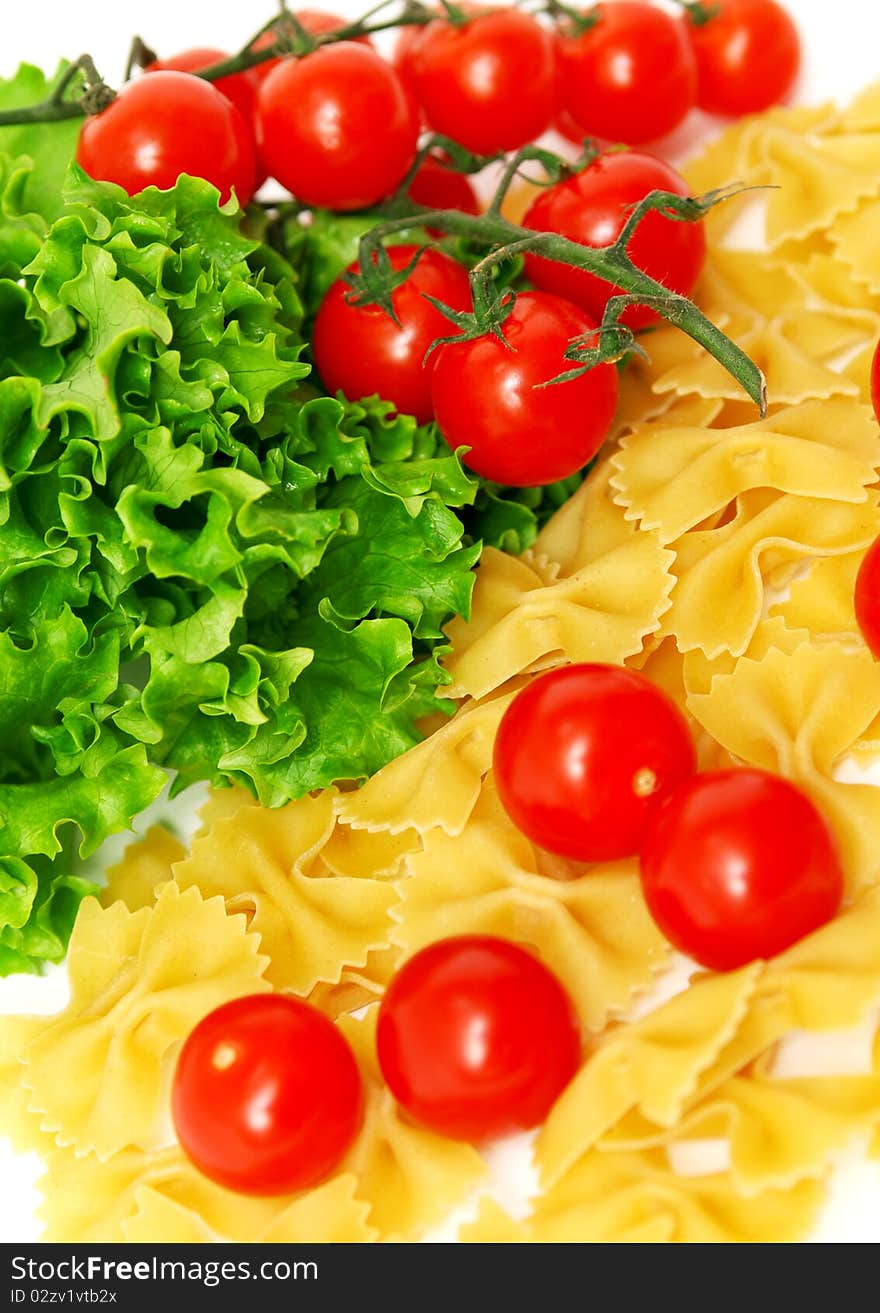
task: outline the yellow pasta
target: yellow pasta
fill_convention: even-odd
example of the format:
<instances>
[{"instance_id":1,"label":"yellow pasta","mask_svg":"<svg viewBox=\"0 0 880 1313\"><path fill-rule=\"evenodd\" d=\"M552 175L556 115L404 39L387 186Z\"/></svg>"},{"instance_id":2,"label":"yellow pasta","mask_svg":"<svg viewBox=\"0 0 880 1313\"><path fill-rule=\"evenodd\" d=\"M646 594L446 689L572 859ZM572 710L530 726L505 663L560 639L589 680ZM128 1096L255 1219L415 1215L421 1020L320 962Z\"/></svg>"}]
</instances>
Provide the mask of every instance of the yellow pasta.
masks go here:
<instances>
[{"instance_id":1,"label":"yellow pasta","mask_svg":"<svg viewBox=\"0 0 880 1313\"><path fill-rule=\"evenodd\" d=\"M648 427L623 438L620 452L612 458L614 472L610 480L616 503L624 508L627 519L638 520L642 529L657 530L664 545L672 542L747 491L767 488L822 500L864 503L868 498L867 488L875 481L880 451L880 436L871 414L858 403L842 400L823 403L809 402L740 428L719 431L695 428L664 429L659 433Z\"/></svg>"},{"instance_id":2,"label":"yellow pasta","mask_svg":"<svg viewBox=\"0 0 880 1313\"><path fill-rule=\"evenodd\" d=\"M106 1158L125 1146L150 1143L162 1113L167 1065L190 1029L212 1009L233 998L269 988L262 977L268 961L260 955L258 937L248 934L244 916L228 917L221 899L203 900L196 888L181 893L173 882L164 886L154 906L131 913L120 902L104 910L93 899L83 902L70 945L68 964L72 998L66 1010L45 1022L23 1050L26 1067L22 1080L29 1093L29 1110L40 1115L42 1129L55 1135L59 1143ZM76 1079L59 1080L58 1072L76 1073Z\"/></svg>"},{"instance_id":3,"label":"yellow pasta","mask_svg":"<svg viewBox=\"0 0 880 1313\"><path fill-rule=\"evenodd\" d=\"M701 1073L711 1065L742 1021L761 970L758 963L736 972L705 978L641 1020L612 1032L588 1059L554 1107L537 1140L536 1157L544 1185L557 1183L578 1159L635 1106L650 1120L667 1127L676 1122Z\"/></svg>"},{"instance_id":4,"label":"yellow pasta","mask_svg":"<svg viewBox=\"0 0 880 1313\"><path fill-rule=\"evenodd\" d=\"M451 834L461 833L478 799L482 780L491 767L495 734L503 714L514 694L510 692L483 702L466 703L456 716L429 739L382 769L357 792L342 796L338 805L340 821L357 829L384 830L396 835L411 829L424 834L437 827Z\"/></svg>"},{"instance_id":5,"label":"yellow pasta","mask_svg":"<svg viewBox=\"0 0 880 1313\"><path fill-rule=\"evenodd\" d=\"M107 882L100 895L101 906L110 907L115 901L122 901L131 912L152 905L157 888L172 877L172 864L186 857L186 847L162 826L154 826L140 839L126 847L122 860L107 871Z\"/></svg>"},{"instance_id":6,"label":"yellow pasta","mask_svg":"<svg viewBox=\"0 0 880 1313\"><path fill-rule=\"evenodd\" d=\"M604 471L596 471L578 507L586 530L575 554L559 561L540 539L530 557L517 559L486 548L477 575L473 614L469 620L457 619L447 629L454 651L446 666L453 678L453 695L484 696L517 675L567 661L620 662L640 649L644 636L656 629L672 588L671 553L664 551L655 535L638 532L612 513L613 532L601 523L600 499L608 500Z\"/></svg>"},{"instance_id":7,"label":"yellow pasta","mask_svg":"<svg viewBox=\"0 0 880 1313\"><path fill-rule=\"evenodd\" d=\"M841 783L832 778L835 765L880 715L880 666L867 651L831 643L818 647L805 642L789 654L774 648L759 661L742 658L730 674L716 676L708 692L689 696L688 709L711 735L740 761L790 777L810 792L836 831L851 891L880 880L880 807L875 786Z\"/></svg>"},{"instance_id":8,"label":"yellow pasta","mask_svg":"<svg viewBox=\"0 0 880 1313\"><path fill-rule=\"evenodd\" d=\"M181 888L197 887L206 896L222 896L230 912L244 912L270 960L265 978L275 987L306 995L320 983L337 983L346 967L364 967L369 954L388 946L392 926L389 913L397 898L392 884L384 878L339 875L323 869L320 856L336 825L334 792L330 790L271 812L249 806L216 823L206 835L195 840L189 857L175 866L175 879Z\"/></svg>"},{"instance_id":9,"label":"yellow pasta","mask_svg":"<svg viewBox=\"0 0 880 1313\"><path fill-rule=\"evenodd\" d=\"M462 835L450 836L438 830L425 837L424 850L408 859L409 877L399 884L401 901L395 909L394 943L408 956L436 939L463 933L483 933L519 941L532 948L566 986L587 1029L600 1030L611 1013L621 1013L636 991L647 986L669 951L645 908L633 860L586 868L540 854L506 819L490 784Z\"/></svg>"},{"instance_id":10,"label":"yellow pasta","mask_svg":"<svg viewBox=\"0 0 880 1313\"><path fill-rule=\"evenodd\" d=\"M536 1240L548 1242L658 1242L695 1243L789 1241L803 1238L817 1218L823 1195L820 1185L808 1180L783 1190L769 1190L754 1196L740 1195L729 1173L687 1177L673 1171L662 1152L605 1153L594 1151L586 1155L538 1203L531 1229Z\"/></svg>"},{"instance_id":11,"label":"yellow pasta","mask_svg":"<svg viewBox=\"0 0 880 1313\"><path fill-rule=\"evenodd\" d=\"M375 1007L361 1021L346 1017L340 1024L355 1051L367 1084L365 1122L362 1130L343 1167L357 1175L356 1197L369 1205L368 1221L385 1240L414 1238L445 1217L446 1213L477 1187L487 1171L484 1161L471 1146L443 1138L408 1122L400 1114L387 1087L381 1081L375 1055Z\"/></svg>"},{"instance_id":12,"label":"yellow pasta","mask_svg":"<svg viewBox=\"0 0 880 1313\"><path fill-rule=\"evenodd\" d=\"M880 519L874 497L863 505L755 491L737 498L734 518L716 528L689 533L675 543L676 557L674 572L679 580L669 612L663 618L661 635L673 635L682 651L700 649L710 658L726 651L742 656L753 639L772 586L781 584L803 563L813 557L843 555L868 545L876 534Z\"/></svg>"}]
</instances>

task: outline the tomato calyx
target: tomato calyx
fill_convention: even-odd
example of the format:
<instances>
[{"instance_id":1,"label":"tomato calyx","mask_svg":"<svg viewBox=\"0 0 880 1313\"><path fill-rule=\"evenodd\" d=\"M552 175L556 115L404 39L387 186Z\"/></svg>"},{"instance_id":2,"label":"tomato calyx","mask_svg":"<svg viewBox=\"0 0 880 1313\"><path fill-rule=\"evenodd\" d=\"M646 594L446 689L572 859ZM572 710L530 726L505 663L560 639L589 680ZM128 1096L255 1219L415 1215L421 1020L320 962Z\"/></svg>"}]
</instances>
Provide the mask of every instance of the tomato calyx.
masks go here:
<instances>
[{"instance_id":1,"label":"tomato calyx","mask_svg":"<svg viewBox=\"0 0 880 1313\"><path fill-rule=\"evenodd\" d=\"M384 245L376 248L374 260L365 269L361 267L357 273L345 272L341 277L351 290L346 297L347 303L357 307L378 306L396 325L401 326L393 301L393 292L409 279L425 250L432 249L427 244L418 247L406 265L399 269L395 268ZM428 295L429 300L443 313L451 315L456 313Z\"/></svg>"},{"instance_id":2,"label":"tomato calyx","mask_svg":"<svg viewBox=\"0 0 880 1313\"><path fill-rule=\"evenodd\" d=\"M709 23L720 15L721 11L720 7L711 0L676 0L682 6L686 12L687 21L695 27L702 27Z\"/></svg>"},{"instance_id":3,"label":"tomato calyx","mask_svg":"<svg viewBox=\"0 0 880 1313\"><path fill-rule=\"evenodd\" d=\"M577 37L587 33L602 21L601 7L598 3L588 10L579 10L558 0L549 0L546 11L555 19L562 20L566 34Z\"/></svg>"}]
</instances>

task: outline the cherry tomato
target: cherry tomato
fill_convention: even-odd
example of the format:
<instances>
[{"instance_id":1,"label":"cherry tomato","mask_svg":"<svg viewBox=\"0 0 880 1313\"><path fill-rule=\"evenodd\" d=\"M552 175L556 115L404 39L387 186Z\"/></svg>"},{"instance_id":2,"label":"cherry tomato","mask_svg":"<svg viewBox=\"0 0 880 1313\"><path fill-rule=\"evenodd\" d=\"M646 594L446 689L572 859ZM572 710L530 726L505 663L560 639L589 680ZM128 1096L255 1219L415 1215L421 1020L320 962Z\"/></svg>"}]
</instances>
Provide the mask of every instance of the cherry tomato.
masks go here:
<instances>
[{"instance_id":1,"label":"cherry tomato","mask_svg":"<svg viewBox=\"0 0 880 1313\"><path fill-rule=\"evenodd\" d=\"M267 994L239 998L214 1010L195 1027L183 1046L174 1076L171 1101L174 1122L183 1150L203 1174L227 1188L244 1194L273 1195L308 1188L325 1178L339 1164L360 1128L363 1114L363 1093L357 1065L349 1045L327 1016L287 995Z\"/></svg>"},{"instance_id":2,"label":"cherry tomato","mask_svg":"<svg viewBox=\"0 0 880 1313\"><path fill-rule=\"evenodd\" d=\"M337 31L348 25L348 21L340 16L322 11L306 10L293 11L293 15L307 32L314 36ZM274 44L278 38L278 30L270 29L262 34L253 44L253 49L257 51L266 49ZM257 75L257 80L261 81L287 57L279 57L255 66L252 71ZM358 43L373 46L367 35L355 39Z\"/></svg>"},{"instance_id":3,"label":"cherry tomato","mask_svg":"<svg viewBox=\"0 0 880 1313\"><path fill-rule=\"evenodd\" d=\"M685 718L672 700L641 675L620 667L598 664L574 664L539 676L517 694L502 718L494 747L494 770L499 796L513 823L533 842L549 851L580 861L608 861L636 854L647 827L664 799L696 769L695 751Z\"/></svg>"},{"instance_id":4,"label":"cherry tomato","mask_svg":"<svg viewBox=\"0 0 880 1313\"><path fill-rule=\"evenodd\" d=\"M478 153L513 150L537 138L548 126L558 106L556 53L553 35L530 15L505 7L456 25L439 18L426 26L405 59L414 90L432 128Z\"/></svg>"},{"instance_id":5,"label":"cherry tomato","mask_svg":"<svg viewBox=\"0 0 880 1313\"><path fill-rule=\"evenodd\" d=\"M399 412L414 415L421 424L433 418L430 382L438 353L427 354L433 342L453 331L450 321L425 298L430 294L456 310L468 310L472 304L466 269L444 253L431 248L423 250L410 276L391 294L397 323L379 306L357 306L350 303L351 287L340 278L331 286L316 316L313 335L313 350L318 371L329 393L341 391L352 401L377 393L395 405ZM415 245L387 248L393 269L404 270L419 251Z\"/></svg>"},{"instance_id":6,"label":"cherry tomato","mask_svg":"<svg viewBox=\"0 0 880 1313\"><path fill-rule=\"evenodd\" d=\"M234 104L248 124L252 123L255 109L258 80L253 69L218 79L211 84ZM229 53L210 47L191 48L171 57L154 61L145 66L144 71L149 73L164 70L172 70L191 73L198 73L229 58Z\"/></svg>"},{"instance_id":7,"label":"cherry tomato","mask_svg":"<svg viewBox=\"0 0 880 1313\"><path fill-rule=\"evenodd\" d=\"M597 6L595 25L578 35L575 31L560 33L559 42L561 95L565 108L582 130L581 136L594 136L617 142L640 144L662 137L677 127L696 103L697 85L696 62L682 18L667 13L641 0L615 0Z\"/></svg>"},{"instance_id":8,"label":"cherry tomato","mask_svg":"<svg viewBox=\"0 0 880 1313\"><path fill-rule=\"evenodd\" d=\"M417 100L412 62L416 46L419 41L424 30L423 26L413 24L401 27L397 34L392 54L392 62L402 81L409 89Z\"/></svg>"},{"instance_id":9,"label":"cherry tomato","mask_svg":"<svg viewBox=\"0 0 880 1313\"><path fill-rule=\"evenodd\" d=\"M618 390L617 370L605 363L572 380L554 384L553 379L576 366L563 356L571 340L595 334L595 322L569 302L541 291L518 294L513 311L502 325L506 344L490 333L473 340L446 344L437 349L431 389L435 418L450 447L470 446L463 463L485 478L512 486L538 486L567 477L589 462L604 442L616 409Z\"/></svg>"},{"instance_id":10,"label":"cherry tomato","mask_svg":"<svg viewBox=\"0 0 880 1313\"><path fill-rule=\"evenodd\" d=\"M555 977L529 952L505 940L484 936L462 936L433 943L406 962L391 984L380 1006L376 1046L382 1073L395 1098L412 1119L446 1137L480 1142L534 1126L542 1122L580 1064L579 1022L569 998Z\"/></svg>"},{"instance_id":11,"label":"cherry tomato","mask_svg":"<svg viewBox=\"0 0 880 1313\"><path fill-rule=\"evenodd\" d=\"M256 118L258 144L268 172L304 204L342 210L362 209L387 197L403 179L415 158L419 129L417 111L392 67L372 49L349 41L322 47L300 59L283 60L260 85Z\"/></svg>"},{"instance_id":12,"label":"cherry tomato","mask_svg":"<svg viewBox=\"0 0 880 1313\"><path fill-rule=\"evenodd\" d=\"M865 641L876 658L880 661L880 538L878 538L867 552L858 573L855 592L855 613Z\"/></svg>"},{"instance_id":13,"label":"cherry tomato","mask_svg":"<svg viewBox=\"0 0 880 1313\"><path fill-rule=\"evenodd\" d=\"M77 162L93 178L114 182L133 195L150 186L166 189L173 187L182 173L204 178L220 190L222 201L228 200L233 187L240 204L245 205L254 192L256 163L250 129L231 101L208 82L189 73L168 70L156 72L127 84L108 108L83 123L76 151Z\"/></svg>"},{"instance_id":14,"label":"cherry tomato","mask_svg":"<svg viewBox=\"0 0 880 1313\"><path fill-rule=\"evenodd\" d=\"M688 183L667 164L651 156L634 152L613 152L600 156L584 171L541 192L529 208L523 221L525 227L557 233L587 246L599 248L612 244L619 236L632 207L652 191L659 190L689 196ZM671 290L686 295L693 290L704 263L706 247L703 223L678 222L656 211L644 216L629 245L632 262ZM538 286L572 300L599 321L610 297L621 290L592 274L527 253L525 261L527 277ZM656 322L659 316L649 307L630 306L620 318L633 330Z\"/></svg>"},{"instance_id":15,"label":"cherry tomato","mask_svg":"<svg viewBox=\"0 0 880 1313\"><path fill-rule=\"evenodd\" d=\"M417 203L432 209L450 209L473 215L481 213L478 198L468 177L453 168L446 157L438 153L426 156L410 185L408 195ZM429 233L436 237L441 235L436 228L428 228Z\"/></svg>"},{"instance_id":16,"label":"cherry tomato","mask_svg":"<svg viewBox=\"0 0 880 1313\"><path fill-rule=\"evenodd\" d=\"M754 960L778 954L834 917L842 900L843 876L835 839L811 800L790 781L759 770L743 769L702 774L681 785L662 807L645 837L641 855L641 878L647 904L662 933L681 951L713 970L730 970Z\"/></svg>"},{"instance_id":17,"label":"cherry tomato","mask_svg":"<svg viewBox=\"0 0 880 1313\"><path fill-rule=\"evenodd\" d=\"M705 17L691 13L687 26L697 65L698 79L697 103L706 111L726 116L740 116L761 111L786 98L792 89L800 70L801 52L798 31L788 12L774 0L713 0L705 6Z\"/></svg>"}]
</instances>

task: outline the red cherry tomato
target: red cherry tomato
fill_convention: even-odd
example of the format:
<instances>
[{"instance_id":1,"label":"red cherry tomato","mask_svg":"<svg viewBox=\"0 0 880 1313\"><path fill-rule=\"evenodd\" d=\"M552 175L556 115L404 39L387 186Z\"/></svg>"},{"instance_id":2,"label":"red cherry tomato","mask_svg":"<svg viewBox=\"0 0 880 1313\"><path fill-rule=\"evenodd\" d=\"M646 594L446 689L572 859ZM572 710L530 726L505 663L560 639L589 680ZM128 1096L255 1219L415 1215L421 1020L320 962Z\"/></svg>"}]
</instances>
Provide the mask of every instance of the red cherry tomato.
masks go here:
<instances>
[{"instance_id":1,"label":"red cherry tomato","mask_svg":"<svg viewBox=\"0 0 880 1313\"><path fill-rule=\"evenodd\" d=\"M176 55L149 63L143 70L149 73L164 70L198 73L230 58L229 53L210 47L199 47L186 50ZM234 104L248 124L252 123L255 109L258 80L253 69L218 79L211 84Z\"/></svg>"},{"instance_id":2,"label":"red cherry tomato","mask_svg":"<svg viewBox=\"0 0 880 1313\"><path fill-rule=\"evenodd\" d=\"M621 152L602 155L580 174L543 190L528 209L523 221L525 227L557 233L587 246L598 248L612 244L619 236L632 207L655 189L689 196L688 183L667 164L651 156L634 152ZM655 211L644 216L629 245L632 262L671 290L686 295L693 290L704 263L706 247L703 223L678 222ZM592 274L527 253L525 261L527 277L538 286L574 301L599 321L610 297L621 290ZM630 306L622 316L622 321L634 330L658 321L657 313L648 307Z\"/></svg>"},{"instance_id":3,"label":"red cherry tomato","mask_svg":"<svg viewBox=\"0 0 880 1313\"><path fill-rule=\"evenodd\" d=\"M409 188L408 195L417 203L431 209L441 209L456 210L467 214L476 215L480 213L479 201L469 178L452 167L445 156L432 154L425 157ZM436 228L428 228L431 235L438 237L442 235Z\"/></svg>"},{"instance_id":4,"label":"red cherry tomato","mask_svg":"<svg viewBox=\"0 0 880 1313\"><path fill-rule=\"evenodd\" d=\"M254 1195L270 1195L305 1189L321 1181L338 1165L361 1127L364 1099L357 1064L349 1045L330 1020L311 1006L283 994L245 996L214 1010L197 1025L184 1044L174 1076L171 1101L175 1127L184 1151L204 1175L231 1190Z\"/></svg>"},{"instance_id":5,"label":"red cherry tomato","mask_svg":"<svg viewBox=\"0 0 880 1313\"><path fill-rule=\"evenodd\" d=\"M402 26L397 34L392 54L392 62L401 79L408 88L413 96L417 98L415 87L413 67L412 63L416 46L419 41L424 30L424 26L414 25Z\"/></svg>"},{"instance_id":6,"label":"red cherry tomato","mask_svg":"<svg viewBox=\"0 0 880 1313\"><path fill-rule=\"evenodd\" d=\"M740 116L761 111L786 98L792 89L800 70L801 52L798 31L788 12L774 0L712 0L705 5L706 18L691 14L687 25L698 71L697 103L708 112L729 116Z\"/></svg>"},{"instance_id":7,"label":"red cherry tomato","mask_svg":"<svg viewBox=\"0 0 880 1313\"><path fill-rule=\"evenodd\" d=\"M530 15L505 7L456 25L440 18L427 25L405 59L415 93L432 128L478 153L513 150L535 139L547 128L558 106L556 51L552 34Z\"/></svg>"},{"instance_id":8,"label":"red cherry tomato","mask_svg":"<svg viewBox=\"0 0 880 1313\"><path fill-rule=\"evenodd\" d=\"M348 21L340 16L322 11L304 10L293 11L293 15L307 32L314 36L337 31L346 26ZM268 74L281 63L285 57L279 57L254 66L253 72L257 75L258 82L263 81ZM257 51L266 49L274 44L278 38L278 31L271 29L262 34L253 44L253 49ZM359 44L373 45L368 36L355 38Z\"/></svg>"},{"instance_id":9,"label":"red cherry tomato","mask_svg":"<svg viewBox=\"0 0 880 1313\"><path fill-rule=\"evenodd\" d=\"M559 40L561 95L565 108L582 130L581 136L593 136L616 142L640 144L657 139L676 128L696 103L697 83L696 63L682 18L667 13L641 0L615 0L597 6L595 25L580 34L561 32Z\"/></svg>"},{"instance_id":10,"label":"red cherry tomato","mask_svg":"<svg viewBox=\"0 0 880 1313\"><path fill-rule=\"evenodd\" d=\"M414 415L421 424L433 417L430 382L438 353L425 357L433 342L453 331L450 321L425 298L430 294L456 310L469 310L472 301L466 269L444 253L431 248L423 250L409 278L391 294L397 323L378 306L359 307L350 303L351 289L341 278L331 286L316 316L313 335L313 350L318 371L329 393L341 391L352 401L377 393L395 405L399 412ZM410 245L387 248L393 269L405 270L420 248Z\"/></svg>"},{"instance_id":11,"label":"red cherry tomato","mask_svg":"<svg viewBox=\"0 0 880 1313\"><path fill-rule=\"evenodd\" d=\"M223 201L228 200L233 187L241 206L249 201L254 191L256 166L250 129L231 101L204 80L185 72L160 71L127 84L108 108L83 123L76 152L77 163L93 178L114 182L133 195L151 185L164 190L173 187L181 173L203 178L219 189Z\"/></svg>"},{"instance_id":12,"label":"red cherry tomato","mask_svg":"<svg viewBox=\"0 0 880 1313\"><path fill-rule=\"evenodd\" d=\"M362 209L387 197L403 179L415 158L419 129L417 111L394 70L372 49L349 41L322 47L300 59L283 60L261 84L257 109L257 139L268 172L304 204L342 210Z\"/></svg>"},{"instance_id":13,"label":"red cherry tomato","mask_svg":"<svg viewBox=\"0 0 880 1313\"><path fill-rule=\"evenodd\" d=\"M376 1046L383 1076L401 1107L418 1123L451 1138L480 1142L540 1124L576 1071L580 1058L579 1025L573 1006L558 981L534 956L510 942L486 936L464 936L433 943L408 961L393 980L380 1006Z\"/></svg>"},{"instance_id":14,"label":"red cherry tomato","mask_svg":"<svg viewBox=\"0 0 880 1313\"><path fill-rule=\"evenodd\" d=\"M494 770L499 796L513 823L531 840L544 849L579 861L608 861L636 854L648 825L666 796L696 769L695 749L684 716L668 697L639 674L620 667L597 664L576 664L543 674L521 690L505 712L494 745Z\"/></svg>"},{"instance_id":15,"label":"red cherry tomato","mask_svg":"<svg viewBox=\"0 0 880 1313\"><path fill-rule=\"evenodd\" d=\"M865 641L876 658L880 661L880 538L878 538L867 552L858 573L855 592L855 613Z\"/></svg>"},{"instance_id":16,"label":"red cherry tomato","mask_svg":"<svg viewBox=\"0 0 880 1313\"><path fill-rule=\"evenodd\" d=\"M487 479L513 486L538 486L567 477L589 462L604 442L616 409L618 390L617 370L605 363L571 381L551 383L558 376L576 365L563 357L569 342L595 333L595 322L569 302L543 292L526 292L518 294L513 311L502 325L506 344L490 333L470 341L448 343L437 350L431 388L435 418L450 447L468 446L471 450L463 458L465 465Z\"/></svg>"},{"instance_id":17,"label":"red cherry tomato","mask_svg":"<svg viewBox=\"0 0 880 1313\"><path fill-rule=\"evenodd\" d=\"M834 917L843 895L843 875L834 836L810 799L788 780L759 770L743 769L699 774L681 786L660 809L645 838L641 854L641 878L647 904L660 929L678 949L713 970L729 970L780 953Z\"/></svg>"}]
</instances>

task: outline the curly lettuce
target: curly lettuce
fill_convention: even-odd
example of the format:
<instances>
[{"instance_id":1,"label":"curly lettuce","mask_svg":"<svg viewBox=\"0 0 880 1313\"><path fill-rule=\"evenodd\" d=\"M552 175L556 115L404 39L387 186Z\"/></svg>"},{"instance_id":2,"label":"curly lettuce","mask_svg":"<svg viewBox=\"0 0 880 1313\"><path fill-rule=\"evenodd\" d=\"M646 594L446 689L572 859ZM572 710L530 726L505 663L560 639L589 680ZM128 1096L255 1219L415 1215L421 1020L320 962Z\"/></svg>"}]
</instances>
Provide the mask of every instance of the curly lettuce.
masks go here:
<instances>
[{"instance_id":1,"label":"curly lettuce","mask_svg":"<svg viewBox=\"0 0 880 1313\"><path fill-rule=\"evenodd\" d=\"M0 513L0 972L33 968L62 956L77 902L90 887L73 874L72 849L85 856L153 800L172 771L175 791L197 780L243 783L272 807L338 779L361 779L419 740L419 719L442 708L444 624L469 606L478 543L466 539L459 511L473 503L478 487L436 435L374 400L355 406L317 393L305 381L300 303L291 268L281 256L242 233L238 214L206 183L183 177L171 192L148 191L134 199L71 168L63 210L50 221L27 205L30 163L18 157L0 165Z\"/></svg>"}]
</instances>

